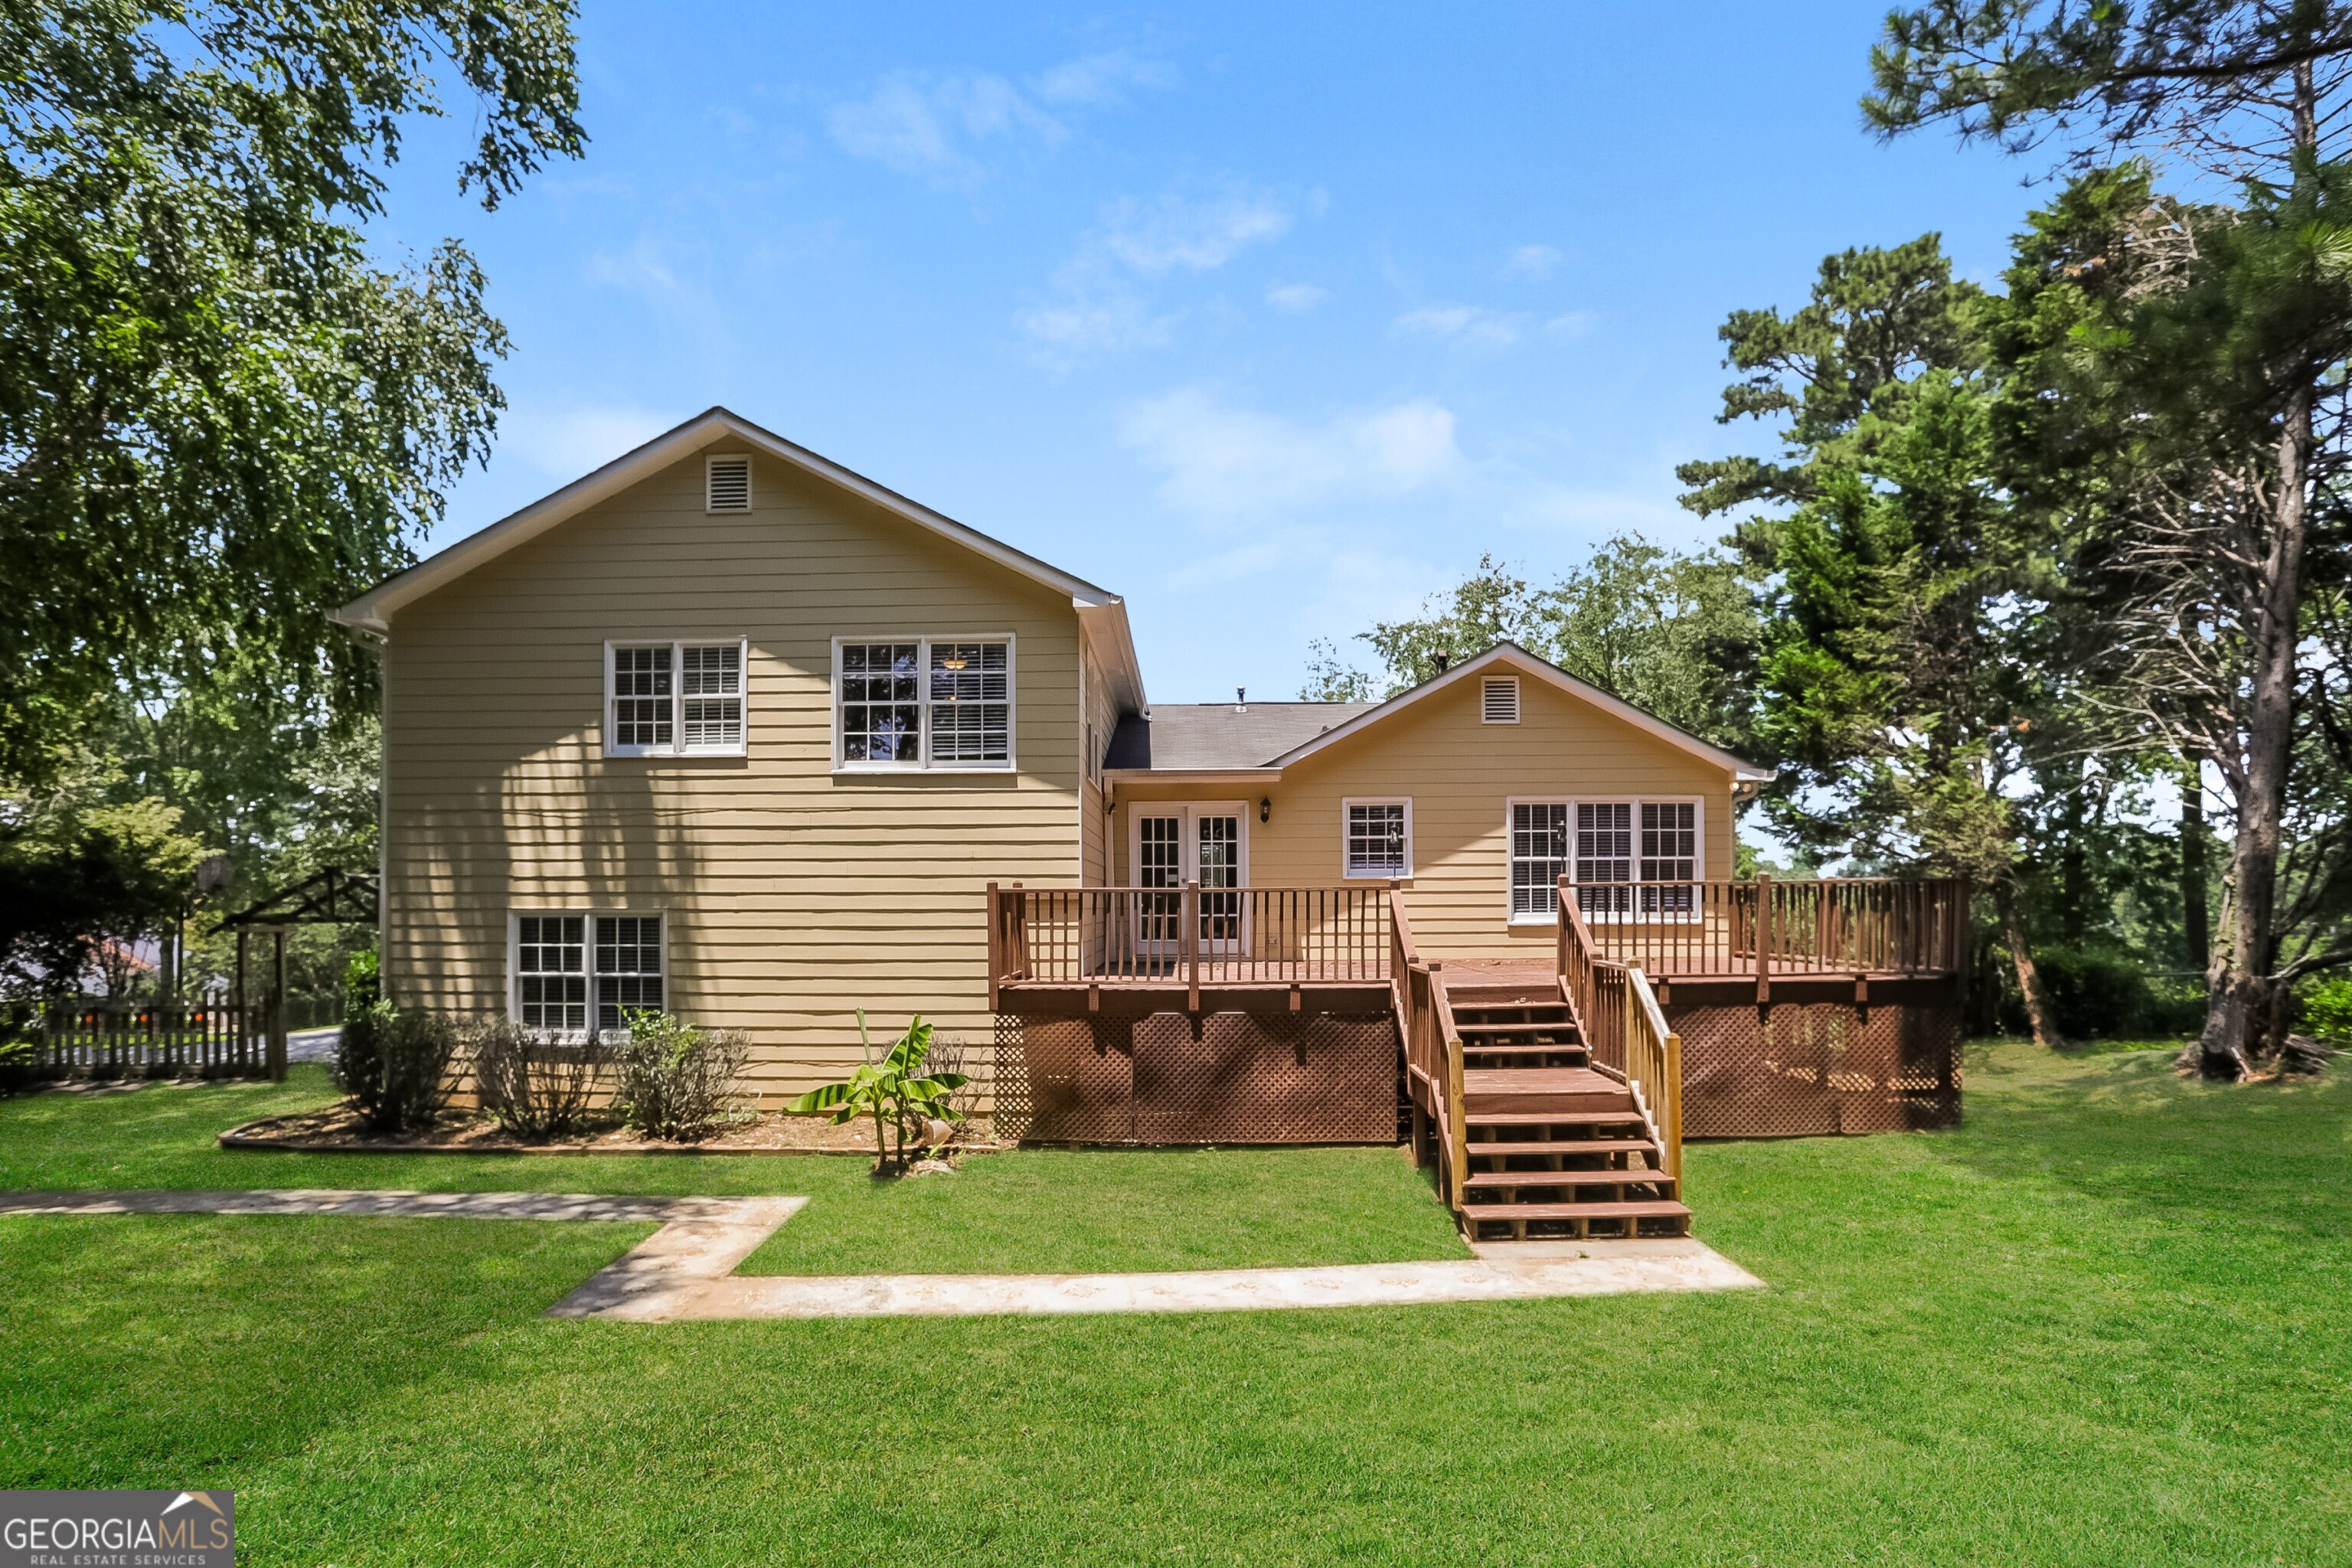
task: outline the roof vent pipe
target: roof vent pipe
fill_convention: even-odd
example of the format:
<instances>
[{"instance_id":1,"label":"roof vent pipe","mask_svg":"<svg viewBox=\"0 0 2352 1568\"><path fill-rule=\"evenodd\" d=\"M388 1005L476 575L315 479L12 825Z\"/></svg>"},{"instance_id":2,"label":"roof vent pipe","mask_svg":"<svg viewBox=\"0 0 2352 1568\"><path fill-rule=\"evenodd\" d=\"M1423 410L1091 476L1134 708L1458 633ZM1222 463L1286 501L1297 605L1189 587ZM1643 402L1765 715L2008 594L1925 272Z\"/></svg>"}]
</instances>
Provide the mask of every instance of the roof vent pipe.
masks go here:
<instances>
[{"instance_id":1,"label":"roof vent pipe","mask_svg":"<svg viewBox=\"0 0 2352 1568\"><path fill-rule=\"evenodd\" d=\"M1245 700L1246 697L1246 686L1237 686L1235 711L1246 711Z\"/></svg>"},{"instance_id":2,"label":"roof vent pipe","mask_svg":"<svg viewBox=\"0 0 2352 1568\"><path fill-rule=\"evenodd\" d=\"M1447 671L1454 657L1450 650L1438 650L1432 656L1435 672L1442 675Z\"/></svg>"}]
</instances>

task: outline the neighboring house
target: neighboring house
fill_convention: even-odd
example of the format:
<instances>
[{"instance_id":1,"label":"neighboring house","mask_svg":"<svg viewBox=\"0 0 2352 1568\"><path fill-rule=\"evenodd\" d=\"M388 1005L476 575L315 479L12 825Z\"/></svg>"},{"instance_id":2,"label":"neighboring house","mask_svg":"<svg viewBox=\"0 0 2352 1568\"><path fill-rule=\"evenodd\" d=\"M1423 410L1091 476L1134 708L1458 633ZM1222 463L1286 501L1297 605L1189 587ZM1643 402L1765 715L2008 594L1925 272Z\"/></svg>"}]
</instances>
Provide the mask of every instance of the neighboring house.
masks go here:
<instances>
[{"instance_id":1,"label":"neighboring house","mask_svg":"<svg viewBox=\"0 0 2352 1568\"><path fill-rule=\"evenodd\" d=\"M1033 1022L1076 1014L1135 1015L1220 1013L1372 1017L1363 1048L1393 1101L1398 1010L1387 1004L1399 910L1422 960L1558 968L1561 878L1597 921L1691 910L1691 885L1730 883L1735 802L1769 774L1504 644L1384 704L1150 704L1121 597L950 520L717 408L392 579L336 614L382 651L384 715L383 977L396 1000L563 1031L617 1026L625 1009L656 1006L751 1036L756 1086L769 1100L837 1076L859 1058L856 1010L885 1037L916 1014L1017 1064ZM1068 905L1067 954L1049 961L1032 889L1145 889L1127 900ZM1354 970L1297 968L1349 931ZM1007 1101L1059 1093L1036 1074ZM1320 974L1355 991L1310 994Z\"/></svg>"}]
</instances>

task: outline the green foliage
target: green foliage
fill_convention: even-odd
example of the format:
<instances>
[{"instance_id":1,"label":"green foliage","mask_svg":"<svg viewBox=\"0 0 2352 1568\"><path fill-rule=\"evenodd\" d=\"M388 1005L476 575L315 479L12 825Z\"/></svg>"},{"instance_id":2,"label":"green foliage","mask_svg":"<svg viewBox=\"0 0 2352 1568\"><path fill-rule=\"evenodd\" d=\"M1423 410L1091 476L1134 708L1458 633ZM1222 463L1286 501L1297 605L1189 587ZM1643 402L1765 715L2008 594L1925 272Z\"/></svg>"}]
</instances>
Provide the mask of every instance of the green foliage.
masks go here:
<instances>
[{"instance_id":1,"label":"green foliage","mask_svg":"<svg viewBox=\"0 0 2352 1568\"><path fill-rule=\"evenodd\" d=\"M357 0L321 8L237 0L79 0L11 9L0 56L0 580L39 589L0 595L0 777L36 779L127 689L163 694L220 688L232 668L299 702L364 707L369 672L320 612L404 563L463 465L483 456L501 399L488 374L507 339L483 305L481 271L456 241L394 270L373 260L357 226L377 214L404 122L439 113L445 84L465 91L477 139L460 176L491 205L546 158L578 153L570 0Z\"/></svg>"},{"instance_id":2,"label":"green foliage","mask_svg":"<svg viewBox=\"0 0 2352 1568\"><path fill-rule=\"evenodd\" d=\"M738 1082L748 1054L748 1042L740 1032L700 1028L666 1013L633 1009L625 1015L630 1037L620 1051L620 1100L627 1124L653 1137L680 1141L701 1137L731 1113L739 1095Z\"/></svg>"},{"instance_id":3,"label":"green foliage","mask_svg":"<svg viewBox=\"0 0 2352 1568\"><path fill-rule=\"evenodd\" d=\"M2335 1046L2352 1044L2352 976L2336 975L2305 989L2301 999L2301 1025L2304 1031Z\"/></svg>"},{"instance_id":4,"label":"green foliage","mask_svg":"<svg viewBox=\"0 0 2352 1568\"><path fill-rule=\"evenodd\" d=\"M457 1027L445 1016L417 1010L403 1011L381 999L366 1008L353 1010L344 1020L334 1066L335 1083L349 1096L362 1121L373 1131L391 1134L427 1128L436 1120L455 1085L448 1069L459 1046Z\"/></svg>"},{"instance_id":5,"label":"green foliage","mask_svg":"<svg viewBox=\"0 0 2352 1568\"><path fill-rule=\"evenodd\" d=\"M1488 555L1467 578L1428 602L1417 618L1379 624L1358 637L1377 653L1384 672L1381 678L1344 666L1329 642L1313 644L1304 700L1373 700L1434 677L1440 653L1459 663L1507 639L1662 719L1721 745L1738 746L1747 728L1746 686L1752 673L1757 628L1750 600L1733 563L1714 554L1673 552L1631 534L1606 542L1582 566L1546 588L1535 588Z\"/></svg>"},{"instance_id":6,"label":"green foliage","mask_svg":"<svg viewBox=\"0 0 2352 1568\"><path fill-rule=\"evenodd\" d=\"M352 953L345 966L344 993L348 1009L354 1013L372 1007L381 997L379 953L373 946Z\"/></svg>"},{"instance_id":7,"label":"green foliage","mask_svg":"<svg viewBox=\"0 0 2352 1568\"><path fill-rule=\"evenodd\" d=\"M167 928L190 904L195 868L205 853L203 844L181 831L181 812L151 796L115 804L76 790L36 797L20 795L5 801L0 819L0 993L64 994L78 989L106 952Z\"/></svg>"},{"instance_id":8,"label":"green foliage","mask_svg":"<svg viewBox=\"0 0 2352 1568\"><path fill-rule=\"evenodd\" d=\"M932 1047L933 1027L918 1015L877 1065L869 1058L849 1079L808 1092L786 1105L788 1114L828 1114L835 1125L845 1124L862 1115L870 1115L875 1122L878 1164L905 1166L909 1143L929 1133L929 1141L938 1141L940 1127L964 1119L951 1102L952 1094L969 1081L961 1072L924 1073L925 1062ZM866 1041L865 1014L857 1014L862 1045ZM898 1135L895 1151L886 1133L892 1131Z\"/></svg>"}]
</instances>

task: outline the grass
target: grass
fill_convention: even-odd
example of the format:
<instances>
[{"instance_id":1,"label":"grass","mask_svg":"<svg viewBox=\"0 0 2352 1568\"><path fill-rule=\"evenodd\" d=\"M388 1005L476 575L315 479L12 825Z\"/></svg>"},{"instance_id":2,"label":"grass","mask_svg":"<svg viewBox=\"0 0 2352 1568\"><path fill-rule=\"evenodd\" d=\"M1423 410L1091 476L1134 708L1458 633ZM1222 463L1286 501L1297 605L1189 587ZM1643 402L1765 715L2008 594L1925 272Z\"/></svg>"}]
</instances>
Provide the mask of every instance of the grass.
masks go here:
<instances>
[{"instance_id":1,"label":"grass","mask_svg":"<svg viewBox=\"0 0 2352 1568\"><path fill-rule=\"evenodd\" d=\"M129 1216L0 1219L0 1486L233 1486L245 1561L257 1563L2352 1563L2352 1072L2307 1085L2214 1089L2174 1079L2166 1049L2049 1058L2011 1044L1971 1055L1968 1126L1952 1133L1693 1146L1688 1176L1703 1237L1773 1283L1770 1291L1437 1308L1199 1316L626 1326L536 1316L645 1227L478 1222ZM812 1191L760 1268L1102 1267L1433 1254L1425 1199L1389 1153L1024 1155L879 1192L848 1161L231 1156L204 1147L208 1131L316 1091L226 1086L0 1104L0 1186L384 1185L605 1191ZM1305 1193L1300 1221L1256 1201L1271 1191Z\"/></svg>"}]
</instances>

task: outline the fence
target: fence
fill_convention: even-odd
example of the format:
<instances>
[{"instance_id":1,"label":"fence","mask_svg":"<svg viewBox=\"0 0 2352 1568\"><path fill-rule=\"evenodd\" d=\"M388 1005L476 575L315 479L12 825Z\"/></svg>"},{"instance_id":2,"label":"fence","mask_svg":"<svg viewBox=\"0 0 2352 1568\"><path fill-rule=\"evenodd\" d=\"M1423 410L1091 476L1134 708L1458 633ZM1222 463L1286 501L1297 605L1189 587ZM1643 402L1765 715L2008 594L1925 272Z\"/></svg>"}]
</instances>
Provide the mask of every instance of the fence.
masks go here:
<instances>
[{"instance_id":1,"label":"fence","mask_svg":"<svg viewBox=\"0 0 2352 1568\"><path fill-rule=\"evenodd\" d=\"M190 1003L138 1005L83 1001L51 1005L41 1013L34 1035L33 1076L45 1078L215 1077L283 1077L285 1038L268 1005L243 1006L226 996Z\"/></svg>"}]
</instances>

